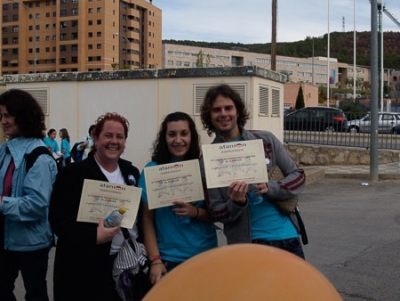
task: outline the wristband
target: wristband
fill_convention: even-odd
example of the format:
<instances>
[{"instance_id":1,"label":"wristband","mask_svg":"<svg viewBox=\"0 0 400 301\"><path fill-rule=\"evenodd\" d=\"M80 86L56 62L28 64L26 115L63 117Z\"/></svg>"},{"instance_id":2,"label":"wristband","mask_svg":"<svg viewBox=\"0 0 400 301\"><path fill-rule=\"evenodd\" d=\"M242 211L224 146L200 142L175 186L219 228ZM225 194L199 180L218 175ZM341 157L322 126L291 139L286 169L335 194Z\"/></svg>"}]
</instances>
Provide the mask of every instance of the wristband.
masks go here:
<instances>
[{"instance_id":1,"label":"wristband","mask_svg":"<svg viewBox=\"0 0 400 301\"><path fill-rule=\"evenodd\" d=\"M153 262L154 261L162 258L161 257L160 255L154 255L156 256L151 256L150 255L149 260Z\"/></svg>"},{"instance_id":2,"label":"wristband","mask_svg":"<svg viewBox=\"0 0 400 301\"><path fill-rule=\"evenodd\" d=\"M195 219L196 221L199 216L199 209L200 208L196 207L197 210L196 215L194 218L194 221Z\"/></svg>"}]
</instances>

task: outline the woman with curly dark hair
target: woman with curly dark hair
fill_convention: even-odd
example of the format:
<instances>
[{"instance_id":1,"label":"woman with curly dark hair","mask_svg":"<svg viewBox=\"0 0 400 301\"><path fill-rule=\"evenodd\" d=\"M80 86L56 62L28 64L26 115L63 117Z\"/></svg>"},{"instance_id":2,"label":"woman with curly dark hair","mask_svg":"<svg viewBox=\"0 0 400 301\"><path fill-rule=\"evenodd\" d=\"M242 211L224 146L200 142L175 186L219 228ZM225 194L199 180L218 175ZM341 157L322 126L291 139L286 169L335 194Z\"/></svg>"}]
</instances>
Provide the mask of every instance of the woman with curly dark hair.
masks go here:
<instances>
[{"instance_id":1,"label":"woman with curly dark hair","mask_svg":"<svg viewBox=\"0 0 400 301\"><path fill-rule=\"evenodd\" d=\"M194 256L217 246L217 241L215 228L209 217L204 200L191 203L187 203L180 201L174 201L175 206L166 207L149 210L144 172L143 171L138 183L142 190L144 242L151 261L150 279L153 284L157 283L164 274L186 260ZM195 159L199 159L200 155L199 138L193 119L187 114L182 112L175 112L166 116L161 125L157 138L153 144L152 162L148 163L145 168L162 164Z\"/></svg>"},{"instance_id":2,"label":"woman with curly dark hair","mask_svg":"<svg viewBox=\"0 0 400 301\"><path fill-rule=\"evenodd\" d=\"M0 300L4 301L15 300L14 291L14 283L20 271L21 273L26 291L26 300L48 300L46 277L48 262L48 255L52 242L52 235L48 219L48 213L50 197L57 172L56 164L53 158L47 154L39 155L31 167L27 168L26 156L39 147L46 147L42 139L45 127L43 111L37 101L27 92L16 89L11 89L0 95L0 115L1 125L8 140L0 146L0 270Z\"/></svg>"}]
</instances>

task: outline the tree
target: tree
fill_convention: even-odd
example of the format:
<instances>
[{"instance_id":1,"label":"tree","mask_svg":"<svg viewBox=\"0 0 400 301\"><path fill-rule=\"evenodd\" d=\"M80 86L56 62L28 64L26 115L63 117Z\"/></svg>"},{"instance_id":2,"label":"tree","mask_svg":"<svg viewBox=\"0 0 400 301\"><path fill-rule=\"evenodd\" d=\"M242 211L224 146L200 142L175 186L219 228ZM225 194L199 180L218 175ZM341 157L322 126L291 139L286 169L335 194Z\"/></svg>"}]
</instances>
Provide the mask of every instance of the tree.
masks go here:
<instances>
[{"instance_id":1,"label":"tree","mask_svg":"<svg viewBox=\"0 0 400 301\"><path fill-rule=\"evenodd\" d=\"M210 66L211 58L210 54L207 54L206 59L206 66L209 67Z\"/></svg>"},{"instance_id":2,"label":"tree","mask_svg":"<svg viewBox=\"0 0 400 301\"><path fill-rule=\"evenodd\" d=\"M201 49L197 55L196 66L197 67L203 67L203 56L204 56L202 51Z\"/></svg>"},{"instance_id":3,"label":"tree","mask_svg":"<svg viewBox=\"0 0 400 301\"><path fill-rule=\"evenodd\" d=\"M298 94L296 100L295 109L297 110L305 107L303 91L301 84L298 91Z\"/></svg>"}]
</instances>

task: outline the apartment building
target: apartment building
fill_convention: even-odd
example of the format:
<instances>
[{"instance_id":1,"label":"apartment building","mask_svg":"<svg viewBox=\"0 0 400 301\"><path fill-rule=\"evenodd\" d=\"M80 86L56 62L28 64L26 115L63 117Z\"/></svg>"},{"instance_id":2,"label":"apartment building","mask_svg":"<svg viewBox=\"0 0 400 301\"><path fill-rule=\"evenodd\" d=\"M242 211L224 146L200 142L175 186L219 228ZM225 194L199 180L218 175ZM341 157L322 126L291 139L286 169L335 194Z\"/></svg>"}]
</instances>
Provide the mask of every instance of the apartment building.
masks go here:
<instances>
[{"instance_id":1,"label":"apartment building","mask_svg":"<svg viewBox=\"0 0 400 301\"><path fill-rule=\"evenodd\" d=\"M1 29L1 74L15 74L82 71L97 71L121 69L156 68L161 66L162 32L162 11L151 3L153 1L136 0L36 0L1 0Z\"/></svg>"},{"instance_id":2,"label":"apartment building","mask_svg":"<svg viewBox=\"0 0 400 301\"><path fill-rule=\"evenodd\" d=\"M276 66L278 72L287 74L289 82L294 83L308 83L320 86L327 86L329 74L330 87L336 87L340 85L341 87L350 86L353 81L353 77L356 76L357 85L361 85L366 82L371 82L370 67L357 65L355 69L353 65L339 62L336 58L329 58L329 73L328 71L328 61L327 57L297 58L293 57L277 56ZM270 69L271 58L269 54L252 53L243 48L228 50L217 49L182 45L168 44L164 43L162 47L163 53L163 68L184 68L195 67L200 51L202 55L203 67L220 67L243 66L257 66L266 69ZM389 73L386 68L384 71L384 81L387 83L390 79Z\"/></svg>"}]
</instances>

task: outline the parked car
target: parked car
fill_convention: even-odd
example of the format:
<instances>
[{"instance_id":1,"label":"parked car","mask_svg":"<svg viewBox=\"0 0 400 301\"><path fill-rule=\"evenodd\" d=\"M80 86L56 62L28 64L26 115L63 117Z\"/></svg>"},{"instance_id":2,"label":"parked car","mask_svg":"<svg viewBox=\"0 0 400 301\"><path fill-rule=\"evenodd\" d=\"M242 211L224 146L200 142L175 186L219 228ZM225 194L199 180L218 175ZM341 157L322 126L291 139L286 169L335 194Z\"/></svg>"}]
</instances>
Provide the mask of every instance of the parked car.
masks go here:
<instances>
[{"instance_id":1,"label":"parked car","mask_svg":"<svg viewBox=\"0 0 400 301\"><path fill-rule=\"evenodd\" d=\"M400 114L391 112L378 112L378 132L383 133L396 133L396 126L400 124ZM370 113L360 119L351 120L347 122L347 128L349 132L354 133L359 133L357 132L365 133L369 133L371 130L371 115Z\"/></svg>"},{"instance_id":2,"label":"parked car","mask_svg":"<svg viewBox=\"0 0 400 301\"><path fill-rule=\"evenodd\" d=\"M347 120L346 116L342 110L337 108L321 106L315 106L313 107L308 107L301 109L295 111L288 115L284 116L284 130L325 131L331 132L340 131L346 131L346 124Z\"/></svg>"}]
</instances>

